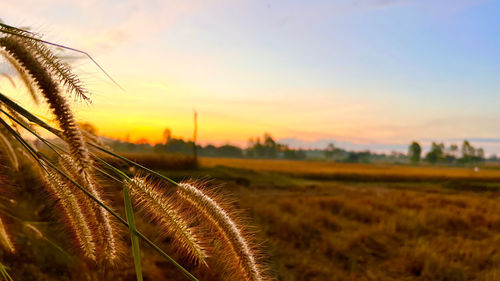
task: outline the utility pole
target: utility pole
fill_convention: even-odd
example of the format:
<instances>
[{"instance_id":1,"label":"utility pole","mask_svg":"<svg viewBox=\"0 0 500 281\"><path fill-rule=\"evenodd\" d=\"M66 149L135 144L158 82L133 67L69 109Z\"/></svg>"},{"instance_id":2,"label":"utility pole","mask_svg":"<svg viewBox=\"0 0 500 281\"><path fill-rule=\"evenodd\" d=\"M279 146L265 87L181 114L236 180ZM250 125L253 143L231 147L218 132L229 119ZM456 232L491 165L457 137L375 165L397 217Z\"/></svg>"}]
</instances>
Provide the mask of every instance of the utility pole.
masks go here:
<instances>
[{"instance_id":1,"label":"utility pole","mask_svg":"<svg viewBox=\"0 0 500 281\"><path fill-rule=\"evenodd\" d=\"M197 161L197 147L196 143L197 139L197 113L195 109L194 114L194 125L193 142L193 154L195 162Z\"/></svg>"}]
</instances>

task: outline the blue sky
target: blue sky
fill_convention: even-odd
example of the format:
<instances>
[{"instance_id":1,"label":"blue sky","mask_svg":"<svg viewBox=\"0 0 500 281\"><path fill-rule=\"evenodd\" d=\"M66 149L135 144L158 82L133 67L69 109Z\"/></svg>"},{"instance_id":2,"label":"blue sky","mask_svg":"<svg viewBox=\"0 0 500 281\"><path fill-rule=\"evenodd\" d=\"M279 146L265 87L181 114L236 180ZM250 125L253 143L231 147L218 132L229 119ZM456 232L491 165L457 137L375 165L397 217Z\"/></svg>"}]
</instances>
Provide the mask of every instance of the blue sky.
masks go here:
<instances>
[{"instance_id":1,"label":"blue sky","mask_svg":"<svg viewBox=\"0 0 500 281\"><path fill-rule=\"evenodd\" d=\"M154 142L160 139L163 128L170 127L176 136L190 137L192 129L192 113L195 108L200 116L200 139L205 142L230 142L242 145L249 137L269 132L278 138L293 138L308 141L331 139L369 146L399 148L412 140L453 142L457 139L500 139L500 88L497 77L500 72L500 1L413 1L409 0L321 1L74 1L48 0L42 4L37 1L7 1L2 9L2 19L9 24L31 26L52 40L87 50L94 55L126 90L125 94L112 85L88 62L80 61L75 65L94 92L92 107L77 105L79 117L96 125L103 134L120 138L129 133L133 139L147 138ZM495 141L490 144L481 142L488 152L500 152Z\"/></svg>"}]
</instances>

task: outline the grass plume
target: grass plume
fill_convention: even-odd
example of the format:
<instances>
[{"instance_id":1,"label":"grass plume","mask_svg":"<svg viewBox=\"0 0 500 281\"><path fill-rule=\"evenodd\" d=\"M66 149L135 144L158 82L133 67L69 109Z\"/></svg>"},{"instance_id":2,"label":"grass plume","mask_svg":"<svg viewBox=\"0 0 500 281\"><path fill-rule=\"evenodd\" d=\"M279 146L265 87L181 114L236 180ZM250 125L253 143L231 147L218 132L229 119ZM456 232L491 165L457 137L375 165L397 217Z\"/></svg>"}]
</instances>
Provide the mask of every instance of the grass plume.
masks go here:
<instances>
[{"instance_id":1,"label":"grass plume","mask_svg":"<svg viewBox=\"0 0 500 281\"><path fill-rule=\"evenodd\" d=\"M234 257L234 265L241 273L245 280L257 281L258 280L264 280L261 271L256 261L254 253L246 240L239 227L231 218L225 210L212 198L207 195L192 183L185 182L178 185L178 195L191 204L193 208L205 218L212 225L227 244Z\"/></svg>"},{"instance_id":2,"label":"grass plume","mask_svg":"<svg viewBox=\"0 0 500 281\"><path fill-rule=\"evenodd\" d=\"M26 43L18 38L12 36L0 37L0 45L30 74L31 78L35 81L50 107L59 125L63 132L63 137L69 147L71 158L69 165L74 171L73 175L76 175L82 185L86 187L92 194L100 199L102 199L98 189L89 169L92 165L87 148L84 143L82 135L75 120L69 105L66 100L61 94L57 82L53 79L51 74L47 69L47 62L43 63L35 56ZM103 258L113 262L117 257L117 249L114 235L115 233L110 221L108 213L103 209L96 206L96 211L99 222L99 227L103 241L104 242L100 245L103 249ZM46 61L49 57L44 58Z\"/></svg>"},{"instance_id":3,"label":"grass plume","mask_svg":"<svg viewBox=\"0 0 500 281\"><path fill-rule=\"evenodd\" d=\"M119 247L120 249L119 243L116 239L117 230L111 221L108 212L101 207L93 203L88 197L81 193L80 200L85 206L84 210L90 217L95 218L92 223L93 225L93 229L97 230L93 235L98 243L100 248L103 249L100 258L105 259L111 262L115 261L118 257ZM66 155L62 155L61 160L64 168L69 174L74 176L76 181L83 186L93 195L101 201L106 202L103 197L101 191L93 177L90 173L79 174L78 168L72 157Z\"/></svg>"},{"instance_id":4,"label":"grass plume","mask_svg":"<svg viewBox=\"0 0 500 281\"><path fill-rule=\"evenodd\" d=\"M57 174L54 172L49 170L45 175L44 182L45 180L45 185L50 194L57 200L57 204L63 214L65 222L70 230L74 239L75 243L85 257L91 260L96 260L96 246L87 219L82 210L76 196L73 194L71 186Z\"/></svg>"},{"instance_id":5,"label":"grass plume","mask_svg":"<svg viewBox=\"0 0 500 281\"><path fill-rule=\"evenodd\" d=\"M87 148L84 145L82 136L78 128L72 112L66 100L60 93L58 85L47 70L37 59L21 40L12 36L0 37L0 44L29 74L38 86L50 107L59 125L63 132L64 139L68 143L72 157L78 165L80 173L84 172L85 168L90 165L90 160Z\"/></svg>"},{"instance_id":6,"label":"grass plume","mask_svg":"<svg viewBox=\"0 0 500 281\"><path fill-rule=\"evenodd\" d=\"M178 211L173 202L162 190L160 183L155 183L143 177L134 177L132 180L127 182L129 188L134 202L139 206L161 226L163 233L171 234L176 244L182 249L186 251L187 255L196 262L205 263L206 251L203 246L203 241L193 228L189 227L189 222L186 217L181 215Z\"/></svg>"},{"instance_id":7,"label":"grass plume","mask_svg":"<svg viewBox=\"0 0 500 281\"><path fill-rule=\"evenodd\" d=\"M164 177L169 182L178 186L178 195L172 194L176 198L186 199L175 202L163 189L160 182L154 182L145 177L136 177L131 179L122 171L89 152L85 141L97 142L90 133L84 136L77 123L63 92L69 92L88 101L87 92L69 65L58 58L47 45L60 46L74 51L78 50L44 41L36 34L11 27L0 23L0 50L9 63L15 68L35 99L37 94L45 99L57 124L59 129L52 128L26 110L18 106L8 97L0 94L2 103L0 123L9 133L13 139L3 137L0 141L7 143L16 140L29 156L23 160L22 165L27 160L38 168L42 175L45 188L56 201L56 212L60 213L79 253L88 260L97 262L84 264L100 267L117 261L121 242L111 216L130 228L137 279L142 281L139 237L192 280L198 280L194 276L135 228L134 213L129 191L135 204L141 207L161 228L161 232L171 237L178 251L185 254L193 264L207 264L207 244L212 243L222 246L224 250L230 249L231 265L238 269L233 271L246 280L263 280L262 275L252 250L241 231L241 227L236 224L218 202L192 184L186 183L179 185L174 181ZM127 222L109 206L113 203L104 201L104 191L96 179L94 172L100 172L121 183L123 187ZM24 118L50 131L63 140L67 146L61 146L43 138L25 122ZM43 148L36 148L23 138L20 126L46 144ZM205 224L195 219L202 217L210 226L210 230L217 230L201 234L198 227ZM104 166L119 175L119 179L100 169ZM23 121L17 121L19 115L6 113L12 109L22 116ZM6 244L4 237L0 229L0 243ZM2 119L4 115L10 119L12 126ZM15 156L18 151L10 149L8 152ZM101 161L94 166L92 159ZM45 149L50 149L50 154L46 154ZM39 230L33 226L29 229ZM26 227L33 225L29 222Z\"/></svg>"}]
</instances>

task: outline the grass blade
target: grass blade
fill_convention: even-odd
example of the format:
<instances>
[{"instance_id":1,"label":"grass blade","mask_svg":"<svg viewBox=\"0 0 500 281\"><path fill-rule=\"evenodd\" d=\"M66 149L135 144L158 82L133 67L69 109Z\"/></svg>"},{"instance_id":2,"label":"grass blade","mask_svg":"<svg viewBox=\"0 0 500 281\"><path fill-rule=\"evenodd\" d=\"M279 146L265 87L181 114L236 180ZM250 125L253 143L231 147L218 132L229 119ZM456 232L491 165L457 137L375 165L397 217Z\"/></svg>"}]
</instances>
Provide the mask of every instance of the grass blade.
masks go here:
<instances>
[{"instance_id":1,"label":"grass blade","mask_svg":"<svg viewBox=\"0 0 500 281\"><path fill-rule=\"evenodd\" d=\"M125 207L126 215L130 232L132 245L132 249L135 268L137 279L139 281L143 281L141 265L141 259L140 255L139 242L138 238L136 234L136 228L134 218L134 214L130 197L128 189L126 185L123 185L123 192Z\"/></svg>"}]
</instances>

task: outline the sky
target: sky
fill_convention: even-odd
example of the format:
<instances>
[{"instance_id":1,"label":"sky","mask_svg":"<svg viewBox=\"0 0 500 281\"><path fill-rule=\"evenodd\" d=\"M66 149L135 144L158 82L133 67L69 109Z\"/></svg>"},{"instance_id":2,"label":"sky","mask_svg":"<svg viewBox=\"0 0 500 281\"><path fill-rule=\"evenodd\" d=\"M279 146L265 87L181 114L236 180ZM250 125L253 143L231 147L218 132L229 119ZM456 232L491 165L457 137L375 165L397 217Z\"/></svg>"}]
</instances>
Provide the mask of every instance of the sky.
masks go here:
<instances>
[{"instance_id":1,"label":"sky","mask_svg":"<svg viewBox=\"0 0 500 281\"><path fill-rule=\"evenodd\" d=\"M268 132L294 146L317 147L332 141L359 149L365 148L382 151L394 149L404 151L411 141L457 143L466 138L483 147L489 153L500 153L500 1L446 0L387 0L265 1L249 0L189 1L93 0L85 1L51 0L46 1L4 0L0 17L7 24L29 28L43 34L46 39L88 51L125 90L118 88L87 59L74 59L70 61L92 92L92 105L73 102L78 120L95 124L101 134L114 138L147 139L152 142L160 142L165 128L170 128L174 136L188 138L193 135L193 111L198 111L198 139L203 143L228 143L244 145L249 138ZM28 103L29 97L13 93L18 101ZM0 90L7 91L4 80ZM39 114L48 113L46 108Z\"/></svg>"}]
</instances>

